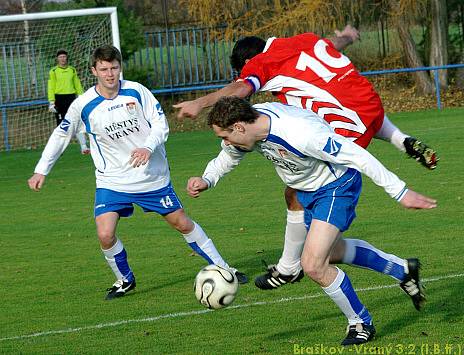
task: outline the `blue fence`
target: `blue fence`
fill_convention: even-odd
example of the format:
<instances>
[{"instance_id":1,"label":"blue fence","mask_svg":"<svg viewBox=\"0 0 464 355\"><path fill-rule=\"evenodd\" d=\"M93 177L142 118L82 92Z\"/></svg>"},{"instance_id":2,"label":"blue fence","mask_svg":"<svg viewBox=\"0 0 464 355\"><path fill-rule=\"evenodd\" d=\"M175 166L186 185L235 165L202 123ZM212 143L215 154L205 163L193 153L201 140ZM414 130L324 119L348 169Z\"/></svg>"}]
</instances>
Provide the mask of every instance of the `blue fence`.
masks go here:
<instances>
[{"instance_id":1,"label":"blue fence","mask_svg":"<svg viewBox=\"0 0 464 355\"><path fill-rule=\"evenodd\" d=\"M148 87L161 89L184 88L188 86L217 84L232 80L232 74L229 59L234 40L226 40L225 35L225 27L212 28L194 28L172 29L168 31L145 32L146 48L135 53L125 64L126 69L134 69L140 72L146 72Z\"/></svg>"},{"instance_id":2,"label":"blue fence","mask_svg":"<svg viewBox=\"0 0 464 355\"><path fill-rule=\"evenodd\" d=\"M361 74L367 76L374 75L378 75L409 72L426 71L432 71L434 76L435 89L436 95L437 108L441 111L441 96L439 78L438 70L449 69L464 68L464 64L448 64L450 65L440 66L423 67L413 68L408 68L387 70L373 71L365 72L361 72Z\"/></svg>"}]
</instances>

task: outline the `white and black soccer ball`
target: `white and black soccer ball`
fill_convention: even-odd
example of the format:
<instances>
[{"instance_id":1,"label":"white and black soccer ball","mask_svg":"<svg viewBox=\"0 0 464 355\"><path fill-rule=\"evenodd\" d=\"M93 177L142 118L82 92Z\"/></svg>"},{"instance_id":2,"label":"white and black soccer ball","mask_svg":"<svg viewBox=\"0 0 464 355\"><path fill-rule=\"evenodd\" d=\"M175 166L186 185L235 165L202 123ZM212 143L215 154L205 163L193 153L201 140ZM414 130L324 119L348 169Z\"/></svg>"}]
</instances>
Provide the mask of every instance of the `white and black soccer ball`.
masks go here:
<instances>
[{"instance_id":1,"label":"white and black soccer ball","mask_svg":"<svg viewBox=\"0 0 464 355\"><path fill-rule=\"evenodd\" d=\"M231 304L235 298L238 290L238 281L236 275L227 269L216 265L209 265L200 270L195 279L194 288L195 296L200 303L206 307L212 309L217 309L225 307Z\"/></svg>"}]
</instances>

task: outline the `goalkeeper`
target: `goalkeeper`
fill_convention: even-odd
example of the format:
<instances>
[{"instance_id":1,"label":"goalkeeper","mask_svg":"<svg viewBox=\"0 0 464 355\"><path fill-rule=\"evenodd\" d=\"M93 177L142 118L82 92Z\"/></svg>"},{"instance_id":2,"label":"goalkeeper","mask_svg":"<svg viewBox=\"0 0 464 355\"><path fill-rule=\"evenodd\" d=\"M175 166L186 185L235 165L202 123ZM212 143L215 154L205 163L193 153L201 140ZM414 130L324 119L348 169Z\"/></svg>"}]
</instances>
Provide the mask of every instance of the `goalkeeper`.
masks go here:
<instances>
[{"instance_id":1,"label":"goalkeeper","mask_svg":"<svg viewBox=\"0 0 464 355\"><path fill-rule=\"evenodd\" d=\"M56 57L57 65L52 68L49 73L48 88L49 111L55 114L57 127L59 126L63 120L71 104L77 96L83 94L83 89L76 70L73 66L68 65L68 53L63 48L57 51ZM90 150L87 146L85 136L83 133L77 133L76 136L80 145L82 154L89 154Z\"/></svg>"}]
</instances>

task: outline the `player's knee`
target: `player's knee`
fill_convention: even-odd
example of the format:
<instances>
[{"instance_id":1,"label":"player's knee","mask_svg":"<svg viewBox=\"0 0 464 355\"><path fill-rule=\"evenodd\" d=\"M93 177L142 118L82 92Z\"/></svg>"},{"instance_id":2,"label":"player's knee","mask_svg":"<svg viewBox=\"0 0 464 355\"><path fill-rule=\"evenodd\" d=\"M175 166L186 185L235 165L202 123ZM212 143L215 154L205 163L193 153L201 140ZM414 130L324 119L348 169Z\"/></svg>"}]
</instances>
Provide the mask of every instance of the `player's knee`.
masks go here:
<instances>
[{"instance_id":1,"label":"player's knee","mask_svg":"<svg viewBox=\"0 0 464 355\"><path fill-rule=\"evenodd\" d=\"M194 224L188 216L183 213L179 213L173 218L168 219L169 224L175 229L181 233L184 234L188 234L193 231L194 227Z\"/></svg>"},{"instance_id":2,"label":"player's knee","mask_svg":"<svg viewBox=\"0 0 464 355\"><path fill-rule=\"evenodd\" d=\"M184 234L188 234L192 232L194 228L194 225L189 219L181 221L175 228L181 233Z\"/></svg>"},{"instance_id":3,"label":"player's knee","mask_svg":"<svg viewBox=\"0 0 464 355\"><path fill-rule=\"evenodd\" d=\"M100 228L97 230L97 234L100 242L102 246L103 247L107 249L111 247L115 243L116 239L112 229Z\"/></svg>"},{"instance_id":4,"label":"player's knee","mask_svg":"<svg viewBox=\"0 0 464 355\"><path fill-rule=\"evenodd\" d=\"M302 258L301 263L304 273L315 282L320 284L322 282L326 269L323 264L322 264L316 261L309 259Z\"/></svg>"}]
</instances>

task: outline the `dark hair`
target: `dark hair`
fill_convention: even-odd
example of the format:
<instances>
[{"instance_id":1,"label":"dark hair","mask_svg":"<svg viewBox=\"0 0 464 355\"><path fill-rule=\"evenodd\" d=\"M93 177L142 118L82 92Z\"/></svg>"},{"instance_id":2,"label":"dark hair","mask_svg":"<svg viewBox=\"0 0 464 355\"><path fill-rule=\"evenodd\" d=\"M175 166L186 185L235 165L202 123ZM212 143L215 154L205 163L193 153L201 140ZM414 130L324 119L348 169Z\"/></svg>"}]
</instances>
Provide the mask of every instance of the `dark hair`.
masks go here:
<instances>
[{"instance_id":1,"label":"dark hair","mask_svg":"<svg viewBox=\"0 0 464 355\"><path fill-rule=\"evenodd\" d=\"M221 128L226 129L233 125L234 123L239 122L253 123L258 118L259 114L251 105L247 100L234 96L225 96L218 100L211 110L208 115L207 122L209 126L215 125Z\"/></svg>"},{"instance_id":2,"label":"dark hair","mask_svg":"<svg viewBox=\"0 0 464 355\"><path fill-rule=\"evenodd\" d=\"M68 52L64 49L59 49L56 54L56 57L60 56L58 55L63 55L63 54L67 56L68 56Z\"/></svg>"},{"instance_id":3,"label":"dark hair","mask_svg":"<svg viewBox=\"0 0 464 355\"><path fill-rule=\"evenodd\" d=\"M254 36L249 36L240 39L236 42L232 51L230 58L230 62L233 70L240 72L245 64L245 60L250 59L262 52L264 50L266 43L262 38Z\"/></svg>"},{"instance_id":4,"label":"dark hair","mask_svg":"<svg viewBox=\"0 0 464 355\"><path fill-rule=\"evenodd\" d=\"M111 45L103 45L105 46L98 47L93 53L91 58L92 66L93 67L95 67L97 62L100 61L104 61L111 62L115 60L117 60L121 65L122 59L121 54L119 50L115 47Z\"/></svg>"}]
</instances>

